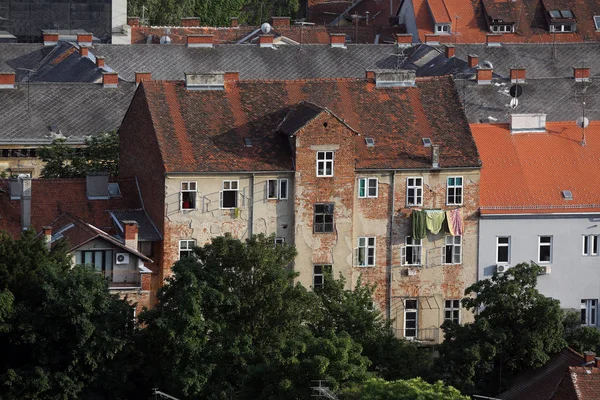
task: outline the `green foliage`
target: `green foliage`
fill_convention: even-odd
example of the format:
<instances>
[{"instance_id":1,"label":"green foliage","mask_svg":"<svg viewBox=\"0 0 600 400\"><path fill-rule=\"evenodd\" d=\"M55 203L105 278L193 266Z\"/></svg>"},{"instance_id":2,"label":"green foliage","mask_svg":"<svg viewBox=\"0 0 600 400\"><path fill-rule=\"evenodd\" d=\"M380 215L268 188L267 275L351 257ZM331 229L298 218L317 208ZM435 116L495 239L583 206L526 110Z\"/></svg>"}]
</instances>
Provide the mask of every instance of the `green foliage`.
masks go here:
<instances>
[{"instance_id":1,"label":"green foliage","mask_svg":"<svg viewBox=\"0 0 600 400\"><path fill-rule=\"evenodd\" d=\"M0 238L0 340L3 350L0 359L0 391L3 399L56 399L91 398L104 391L111 394L109 398L121 398L120 392L127 375L112 362L132 339L133 327L131 306L109 294L106 281L91 269L83 266L70 267L70 260L63 247L49 253L42 239L36 238L34 231L25 231L20 240L13 240L3 234ZM121 376L120 382L106 381L104 371L108 371Z\"/></svg>"},{"instance_id":2,"label":"green foliage","mask_svg":"<svg viewBox=\"0 0 600 400\"><path fill-rule=\"evenodd\" d=\"M456 389L450 386L446 386L440 381L430 384L419 378L408 380L387 381L380 379L372 379L362 384L346 390L342 394L341 398L344 400L441 400L468 400L469 396L464 396Z\"/></svg>"},{"instance_id":3,"label":"green foliage","mask_svg":"<svg viewBox=\"0 0 600 400\"><path fill-rule=\"evenodd\" d=\"M439 346L440 359L437 364L445 381L466 393L481 392L492 395L504 390L511 375L520 371L541 366L549 360L550 355L561 350L566 344L563 338L562 312L558 301L547 298L536 289L537 277L540 272L540 267L534 264L521 263L503 274L495 274L491 279L479 281L466 290L467 297L462 301L463 306L471 311L479 310L474 323L461 326L446 322L442 327L445 333L445 342Z\"/></svg>"},{"instance_id":4,"label":"green foliage","mask_svg":"<svg viewBox=\"0 0 600 400\"><path fill-rule=\"evenodd\" d=\"M563 322L564 330L564 338L566 341L568 346L580 353L587 351L593 351L600 355L600 331L594 327L588 326L582 326L580 320L580 314L573 311L569 311L564 314Z\"/></svg>"},{"instance_id":5,"label":"green foliage","mask_svg":"<svg viewBox=\"0 0 600 400\"><path fill-rule=\"evenodd\" d=\"M87 173L94 172L107 172L112 176L118 175L119 144L118 133L114 132L105 133L86 139L86 145L82 148L75 148L66 144L66 139L55 139L51 145L46 147L40 148L38 152L40 158L46 163L40 175L44 178L68 178L85 177Z\"/></svg>"}]
</instances>

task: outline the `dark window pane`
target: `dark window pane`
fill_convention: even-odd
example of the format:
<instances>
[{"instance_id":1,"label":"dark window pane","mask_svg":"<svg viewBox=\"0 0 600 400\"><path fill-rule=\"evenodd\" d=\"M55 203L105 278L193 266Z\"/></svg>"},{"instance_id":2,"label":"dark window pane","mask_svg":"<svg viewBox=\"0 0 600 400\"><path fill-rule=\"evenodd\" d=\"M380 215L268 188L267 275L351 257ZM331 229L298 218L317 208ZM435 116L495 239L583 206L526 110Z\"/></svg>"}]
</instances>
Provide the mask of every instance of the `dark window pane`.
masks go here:
<instances>
[{"instance_id":1,"label":"dark window pane","mask_svg":"<svg viewBox=\"0 0 600 400\"><path fill-rule=\"evenodd\" d=\"M508 252L509 254L508 247L506 246L502 246L498 247L498 262L508 262Z\"/></svg>"},{"instance_id":2,"label":"dark window pane","mask_svg":"<svg viewBox=\"0 0 600 400\"><path fill-rule=\"evenodd\" d=\"M237 207L237 191L223 191L223 208L232 208Z\"/></svg>"}]
</instances>

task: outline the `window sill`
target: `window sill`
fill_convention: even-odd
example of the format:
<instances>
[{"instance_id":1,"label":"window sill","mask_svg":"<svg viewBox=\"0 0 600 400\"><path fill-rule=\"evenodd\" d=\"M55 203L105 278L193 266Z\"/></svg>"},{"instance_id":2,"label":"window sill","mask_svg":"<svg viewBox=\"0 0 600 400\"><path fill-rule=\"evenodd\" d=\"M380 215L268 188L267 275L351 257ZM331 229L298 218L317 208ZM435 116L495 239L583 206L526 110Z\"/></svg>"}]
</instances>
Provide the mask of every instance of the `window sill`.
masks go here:
<instances>
[{"instance_id":1,"label":"window sill","mask_svg":"<svg viewBox=\"0 0 600 400\"><path fill-rule=\"evenodd\" d=\"M373 268L377 266L375 265L357 265L354 267L361 268Z\"/></svg>"}]
</instances>

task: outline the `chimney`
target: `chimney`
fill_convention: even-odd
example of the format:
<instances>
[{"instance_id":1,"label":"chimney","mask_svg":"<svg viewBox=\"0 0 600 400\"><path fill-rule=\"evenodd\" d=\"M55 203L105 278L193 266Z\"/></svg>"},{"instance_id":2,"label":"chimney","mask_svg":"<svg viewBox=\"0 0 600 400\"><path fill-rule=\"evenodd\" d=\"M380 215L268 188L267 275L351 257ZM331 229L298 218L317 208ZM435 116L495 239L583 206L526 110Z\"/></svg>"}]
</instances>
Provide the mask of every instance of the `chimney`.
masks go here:
<instances>
[{"instance_id":1,"label":"chimney","mask_svg":"<svg viewBox=\"0 0 600 400\"><path fill-rule=\"evenodd\" d=\"M225 72L212 72L210 73L185 73L185 85L187 90L225 90Z\"/></svg>"},{"instance_id":2,"label":"chimney","mask_svg":"<svg viewBox=\"0 0 600 400\"><path fill-rule=\"evenodd\" d=\"M273 28L289 28L290 26L290 17L272 17L271 20L271 24Z\"/></svg>"},{"instance_id":3,"label":"chimney","mask_svg":"<svg viewBox=\"0 0 600 400\"><path fill-rule=\"evenodd\" d=\"M187 35L187 47L212 48L214 40L214 34L195 34L193 35Z\"/></svg>"},{"instance_id":4,"label":"chimney","mask_svg":"<svg viewBox=\"0 0 600 400\"><path fill-rule=\"evenodd\" d=\"M488 33L486 35L486 42L488 47L497 47L502 45L502 34Z\"/></svg>"},{"instance_id":5,"label":"chimney","mask_svg":"<svg viewBox=\"0 0 600 400\"><path fill-rule=\"evenodd\" d=\"M53 228L50 226L43 226L43 233L46 246L49 251L51 248L52 236L52 232Z\"/></svg>"},{"instance_id":6,"label":"chimney","mask_svg":"<svg viewBox=\"0 0 600 400\"><path fill-rule=\"evenodd\" d=\"M491 84L492 82L493 71L492 68L490 68L478 67L476 74L477 78L477 83L482 85L487 84Z\"/></svg>"},{"instance_id":7,"label":"chimney","mask_svg":"<svg viewBox=\"0 0 600 400\"><path fill-rule=\"evenodd\" d=\"M151 73L149 72L135 72L135 82L137 87L141 82L146 81L150 81L151 79Z\"/></svg>"},{"instance_id":8,"label":"chimney","mask_svg":"<svg viewBox=\"0 0 600 400\"><path fill-rule=\"evenodd\" d=\"M439 45L440 43L440 35L436 34L426 34L425 37L425 44L430 45Z\"/></svg>"},{"instance_id":9,"label":"chimney","mask_svg":"<svg viewBox=\"0 0 600 400\"><path fill-rule=\"evenodd\" d=\"M330 43L331 47L336 48L346 48L346 34L342 33L331 33L329 34L330 38Z\"/></svg>"},{"instance_id":10,"label":"chimney","mask_svg":"<svg viewBox=\"0 0 600 400\"><path fill-rule=\"evenodd\" d=\"M367 82L371 83L375 83L375 71L371 71L367 70L366 73L366 78Z\"/></svg>"},{"instance_id":11,"label":"chimney","mask_svg":"<svg viewBox=\"0 0 600 400\"><path fill-rule=\"evenodd\" d=\"M89 200L105 200L110 198L108 187L109 173L99 172L101 173L88 173L86 177L86 193Z\"/></svg>"},{"instance_id":12,"label":"chimney","mask_svg":"<svg viewBox=\"0 0 600 400\"><path fill-rule=\"evenodd\" d=\"M99 68L103 68L105 65L105 58L100 56L96 56L96 66Z\"/></svg>"},{"instance_id":13,"label":"chimney","mask_svg":"<svg viewBox=\"0 0 600 400\"><path fill-rule=\"evenodd\" d=\"M21 183L21 221L22 229L25 230L29 228L31 224L31 195L32 191L31 188L32 182L32 178L23 176L18 178Z\"/></svg>"},{"instance_id":14,"label":"chimney","mask_svg":"<svg viewBox=\"0 0 600 400\"><path fill-rule=\"evenodd\" d=\"M89 52L89 48L86 46L80 46L79 52L81 57L88 57Z\"/></svg>"},{"instance_id":15,"label":"chimney","mask_svg":"<svg viewBox=\"0 0 600 400\"><path fill-rule=\"evenodd\" d=\"M238 27L239 25L239 18L237 17L230 17L230 26L233 27Z\"/></svg>"},{"instance_id":16,"label":"chimney","mask_svg":"<svg viewBox=\"0 0 600 400\"><path fill-rule=\"evenodd\" d=\"M102 74L103 86L105 88L117 88L118 86L118 73L114 72L103 72Z\"/></svg>"},{"instance_id":17,"label":"chimney","mask_svg":"<svg viewBox=\"0 0 600 400\"><path fill-rule=\"evenodd\" d=\"M448 44L446 45L445 46L445 55L447 59L451 58L455 56L455 46L453 45Z\"/></svg>"},{"instance_id":18,"label":"chimney","mask_svg":"<svg viewBox=\"0 0 600 400\"><path fill-rule=\"evenodd\" d=\"M83 46L92 46L93 37L91 33L78 33L77 36L77 41L78 45Z\"/></svg>"},{"instance_id":19,"label":"chimney","mask_svg":"<svg viewBox=\"0 0 600 400\"><path fill-rule=\"evenodd\" d=\"M138 17L127 17L127 25L131 27L139 27L140 23L140 18Z\"/></svg>"},{"instance_id":20,"label":"chimney","mask_svg":"<svg viewBox=\"0 0 600 400\"><path fill-rule=\"evenodd\" d=\"M510 124L511 134L520 133L541 133L546 132L546 114L510 114Z\"/></svg>"},{"instance_id":21,"label":"chimney","mask_svg":"<svg viewBox=\"0 0 600 400\"><path fill-rule=\"evenodd\" d=\"M576 82L582 82L589 81L590 79L590 68L588 67L573 67L573 75Z\"/></svg>"},{"instance_id":22,"label":"chimney","mask_svg":"<svg viewBox=\"0 0 600 400\"><path fill-rule=\"evenodd\" d=\"M435 144L431 144L432 164L432 168L435 169L439 169L440 167L439 161L440 151L440 146Z\"/></svg>"},{"instance_id":23,"label":"chimney","mask_svg":"<svg viewBox=\"0 0 600 400\"><path fill-rule=\"evenodd\" d=\"M584 363L587 364L591 363L595 363L596 354L594 352L590 351L585 351L583 355L584 355Z\"/></svg>"},{"instance_id":24,"label":"chimney","mask_svg":"<svg viewBox=\"0 0 600 400\"><path fill-rule=\"evenodd\" d=\"M123 225L124 235L124 244L128 247L137 251L138 247L138 233L139 229L137 221L120 221Z\"/></svg>"},{"instance_id":25,"label":"chimney","mask_svg":"<svg viewBox=\"0 0 600 400\"><path fill-rule=\"evenodd\" d=\"M478 66L479 60L478 56L473 54L474 55L468 55L468 64L469 68L475 68Z\"/></svg>"},{"instance_id":26,"label":"chimney","mask_svg":"<svg viewBox=\"0 0 600 400\"><path fill-rule=\"evenodd\" d=\"M412 34L395 34L396 39L396 43L398 47L408 47L412 46L413 38Z\"/></svg>"},{"instance_id":27,"label":"chimney","mask_svg":"<svg viewBox=\"0 0 600 400\"><path fill-rule=\"evenodd\" d=\"M525 82L526 74L526 69L524 68L511 68L510 71L510 77L511 83L517 83L517 82L521 83Z\"/></svg>"},{"instance_id":28,"label":"chimney","mask_svg":"<svg viewBox=\"0 0 600 400\"><path fill-rule=\"evenodd\" d=\"M273 46L274 35L268 34L261 34L259 37L259 45L262 49L263 47L267 48L272 48Z\"/></svg>"},{"instance_id":29,"label":"chimney","mask_svg":"<svg viewBox=\"0 0 600 400\"><path fill-rule=\"evenodd\" d=\"M184 27L199 27L200 25L200 18L196 17L185 17L181 19L181 26Z\"/></svg>"},{"instance_id":30,"label":"chimney","mask_svg":"<svg viewBox=\"0 0 600 400\"><path fill-rule=\"evenodd\" d=\"M56 45L59 39L59 34L57 33L43 33L43 42L44 46L52 46Z\"/></svg>"},{"instance_id":31,"label":"chimney","mask_svg":"<svg viewBox=\"0 0 600 400\"><path fill-rule=\"evenodd\" d=\"M224 75L224 81L227 82L238 82L239 80L239 72L233 71L231 72L225 72Z\"/></svg>"},{"instance_id":32,"label":"chimney","mask_svg":"<svg viewBox=\"0 0 600 400\"><path fill-rule=\"evenodd\" d=\"M374 75L374 80L377 88L402 87L415 87L415 82L416 72L413 70L377 70L373 71L367 71L367 80L371 80Z\"/></svg>"},{"instance_id":33,"label":"chimney","mask_svg":"<svg viewBox=\"0 0 600 400\"><path fill-rule=\"evenodd\" d=\"M15 88L15 84L16 74L13 72L0 72L0 89L13 89Z\"/></svg>"}]
</instances>

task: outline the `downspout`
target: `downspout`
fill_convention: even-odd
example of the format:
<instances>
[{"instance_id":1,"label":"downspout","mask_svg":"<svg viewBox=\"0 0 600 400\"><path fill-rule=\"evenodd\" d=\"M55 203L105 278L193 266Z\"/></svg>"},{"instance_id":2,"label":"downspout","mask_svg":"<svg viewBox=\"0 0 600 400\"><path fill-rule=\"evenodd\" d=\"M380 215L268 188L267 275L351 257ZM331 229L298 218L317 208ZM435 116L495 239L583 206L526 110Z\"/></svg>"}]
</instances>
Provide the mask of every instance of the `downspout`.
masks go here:
<instances>
[{"instance_id":1,"label":"downspout","mask_svg":"<svg viewBox=\"0 0 600 400\"><path fill-rule=\"evenodd\" d=\"M255 175L253 172L250 177L250 195L251 193L249 204L249 220L248 233L248 237L251 238L253 234L253 228L254 206L254 193L255 195L254 189Z\"/></svg>"},{"instance_id":2,"label":"downspout","mask_svg":"<svg viewBox=\"0 0 600 400\"><path fill-rule=\"evenodd\" d=\"M391 175L391 199L390 222L390 226L388 250L389 254L388 257L389 261L388 266L388 283L387 287L388 295L388 305L386 308L386 318L391 321L392 294L393 272L393 263L394 259L393 244L394 222L395 206L395 182L396 170Z\"/></svg>"}]
</instances>

